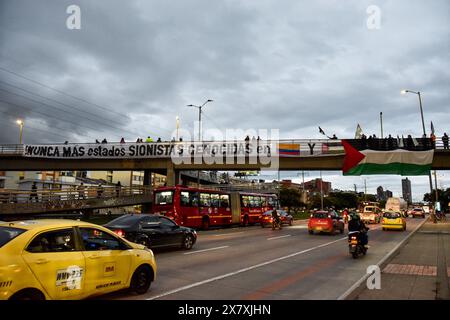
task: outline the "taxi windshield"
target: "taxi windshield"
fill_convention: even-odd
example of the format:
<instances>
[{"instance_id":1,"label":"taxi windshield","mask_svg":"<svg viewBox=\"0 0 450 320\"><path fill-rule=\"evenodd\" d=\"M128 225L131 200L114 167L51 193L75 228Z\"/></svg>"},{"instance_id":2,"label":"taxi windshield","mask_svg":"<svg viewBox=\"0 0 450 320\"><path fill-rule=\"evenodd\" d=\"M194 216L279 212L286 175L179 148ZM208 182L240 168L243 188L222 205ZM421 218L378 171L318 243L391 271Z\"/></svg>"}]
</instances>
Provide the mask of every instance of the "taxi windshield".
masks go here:
<instances>
[{"instance_id":1,"label":"taxi windshield","mask_svg":"<svg viewBox=\"0 0 450 320\"><path fill-rule=\"evenodd\" d=\"M26 231L25 229L21 229L12 227L0 226L0 248L15 238Z\"/></svg>"}]
</instances>

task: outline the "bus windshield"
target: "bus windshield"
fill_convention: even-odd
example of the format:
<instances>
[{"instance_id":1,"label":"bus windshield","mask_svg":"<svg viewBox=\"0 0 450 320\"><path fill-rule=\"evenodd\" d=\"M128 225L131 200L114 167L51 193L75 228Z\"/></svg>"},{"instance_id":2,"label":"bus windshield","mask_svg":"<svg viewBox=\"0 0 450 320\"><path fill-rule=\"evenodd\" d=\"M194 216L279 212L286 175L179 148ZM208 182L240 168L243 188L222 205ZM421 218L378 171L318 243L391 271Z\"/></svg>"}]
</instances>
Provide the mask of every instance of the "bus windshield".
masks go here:
<instances>
[{"instance_id":1,"label":"bus windshield","mask_svg":"<svg viewBox=\"0 0 450 320\"><path fill-rule=\"evenodd\" d=\"M155 200L155 204L158 205L164 205L173 204L173 197L174 191L170 191L172 190L168 191L162 191L156 192Z\"/></svg>"}]
</instances>

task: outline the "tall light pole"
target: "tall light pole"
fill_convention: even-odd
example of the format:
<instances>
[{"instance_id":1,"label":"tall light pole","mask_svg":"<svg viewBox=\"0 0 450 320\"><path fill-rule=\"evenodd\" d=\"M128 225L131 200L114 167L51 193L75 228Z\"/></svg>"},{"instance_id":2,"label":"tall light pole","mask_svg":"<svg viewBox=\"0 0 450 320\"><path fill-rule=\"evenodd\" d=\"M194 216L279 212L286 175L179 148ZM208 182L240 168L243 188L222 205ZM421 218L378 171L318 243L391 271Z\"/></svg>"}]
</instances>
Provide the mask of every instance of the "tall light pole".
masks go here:
<instances>
[{"instance_id":1,"label":"tall light pole","mask_svg":"<svg viewBox=\"0 0 450 320\"><path fill-rule=\"evenodd\" d=\"M380 119L381 133L381 137L383 140L383 123L382 112L380 112Z\"/></svg>"},{"instance_id":2,"label":"tall light pole","mask_svg":"<svg viewBox=\"0 0 450 320\"><path fill-rule=\"evenodd\" d=\"M15 122L19 125L20 129L20 134L19 143L22 144L23 142L23 131L24 121L20 119L19 119Z\"/></svg>"},{"instance_id":3,"label":"tall light pole","mask_svg":"<svg viewBox=\"0 0 450 320\"><path fill-rule=\"evenodd\" d=\"M320 170L320 185L321 201L321 211L325 210L324 209L323 206L324 208L323 191L323 185L322 174L322 170Z\"/></svg>"},{"instance_id":4,"label":"tall light pole","mask_svg":"<svg viewBox=\"0 0 450 320\"><path fill-rule=\"evenodd\" d=\"M421 95L420 91L415 91L404 89L405 90L401 90L401 94L405 95L406 93L410 93L417 94L419 99L419 102L421 117L424 138L426 138L426 132L424 119L423 112L422 102ZM431 169L429 173L430 194L430 198L433 191L432 178L431 173ZM438 194L436 189L436 200L437 202L437 198Z\"/></svg>"},{"instance_id":5,"label":"tall light pole","mask_svg":"<svg viewBox=\"0 0 450 320\"><path fill-rule=\"evenodd\" d=\"M180 140L179 139L179 127L180 123L179 116L176 116L176 141Z\"/></svg>"},{"instance_id":6,"label":"tall light pole","mask_svg":"<svg viewBox=\"0 0 450 320\"><path fill-rule=\"evenodd\" d=\"M198 108L199 112L199 139L198 137L199 142L202 141L202 130L201 119L202 109L207 103L212 102L214 101L210 99L207 99L201 106L190 104L186 106L189 107L193 107ZM200 187L200 170L197 170L197 187Z\"/></svg>"}]
</instances>

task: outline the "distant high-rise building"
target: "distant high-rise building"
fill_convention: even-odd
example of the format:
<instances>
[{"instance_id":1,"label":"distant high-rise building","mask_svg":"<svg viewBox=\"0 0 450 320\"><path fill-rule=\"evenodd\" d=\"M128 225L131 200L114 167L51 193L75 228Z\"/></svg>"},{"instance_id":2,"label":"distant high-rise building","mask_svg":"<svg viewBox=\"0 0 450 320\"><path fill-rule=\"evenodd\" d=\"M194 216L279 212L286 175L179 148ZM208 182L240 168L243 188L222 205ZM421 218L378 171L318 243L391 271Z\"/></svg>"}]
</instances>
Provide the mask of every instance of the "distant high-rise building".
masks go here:
<instances>
[{"instance_id":1,"label":"distant high-rise building","mask_svg":"<svg viewBox=\"0 0 450 320\"><path fill-rule=\"evenodd\" d=\"M386 200L386 195L384 191L382 186L379 186L377 189L377 200L380 201Z\"/></svg>"},{"instance_id":2,"label":"distant high-rise building","mask_svg":"<svg viewBox=\"0 0 450 320\"><path fill-rule=\"evenodd\" d=\"M412 203L411 183L411 182L408 178L404 178L406 179L402 179L402 192L403 198L408 204Z\"/></svg>"},{"instance_id":3,"label":"distant high-rise building","mask_svg":"<svg viewBox=\"0 0 450 320\"><path fill-rule=\"evenodd\" d=\"M385 193L385 199L387 200L389 198L393 197L393 195L392 191L388 190L386 190Z\"/></svg>"}]
</instances>

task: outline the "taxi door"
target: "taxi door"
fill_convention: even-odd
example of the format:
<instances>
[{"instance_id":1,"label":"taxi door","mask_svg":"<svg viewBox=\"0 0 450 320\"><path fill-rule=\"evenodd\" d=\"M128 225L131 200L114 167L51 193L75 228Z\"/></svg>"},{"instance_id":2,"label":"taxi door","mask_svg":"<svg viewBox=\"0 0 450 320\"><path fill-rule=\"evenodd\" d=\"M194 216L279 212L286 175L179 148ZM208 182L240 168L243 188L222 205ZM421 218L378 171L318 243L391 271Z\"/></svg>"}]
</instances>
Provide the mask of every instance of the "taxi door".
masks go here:
<instances>
[{"instance_id":1,"label":"taxi door","mask_svg":"<svg viewBox=\"0 0 450 320\"><path fill-rule=\"evenodd\" d=\"M86 273L85 274L85 287L88 295L97 294L101 294L117 290L127 286L127 282L130 272L131 257L132 253L129 247L116 236L111 233L92 227L79 227L79 231L83 245L83 249L82 253L85 258Z\"/></svg>"},{"instance_id":2,"label":"taxi door","mask_svg":"<svg viewBox=\"0 0 450 320\"><path fill-rule=\"evenodd\" d=\"M74 230L73 228L60 229L48 231L37 234L26 247L22 254L23 259L27 263L37 280L50 297L52 299L76 299L82 297L84 290L85 270L85 259L81 251L77 251Z\"/></svg>"}]
</instances>

